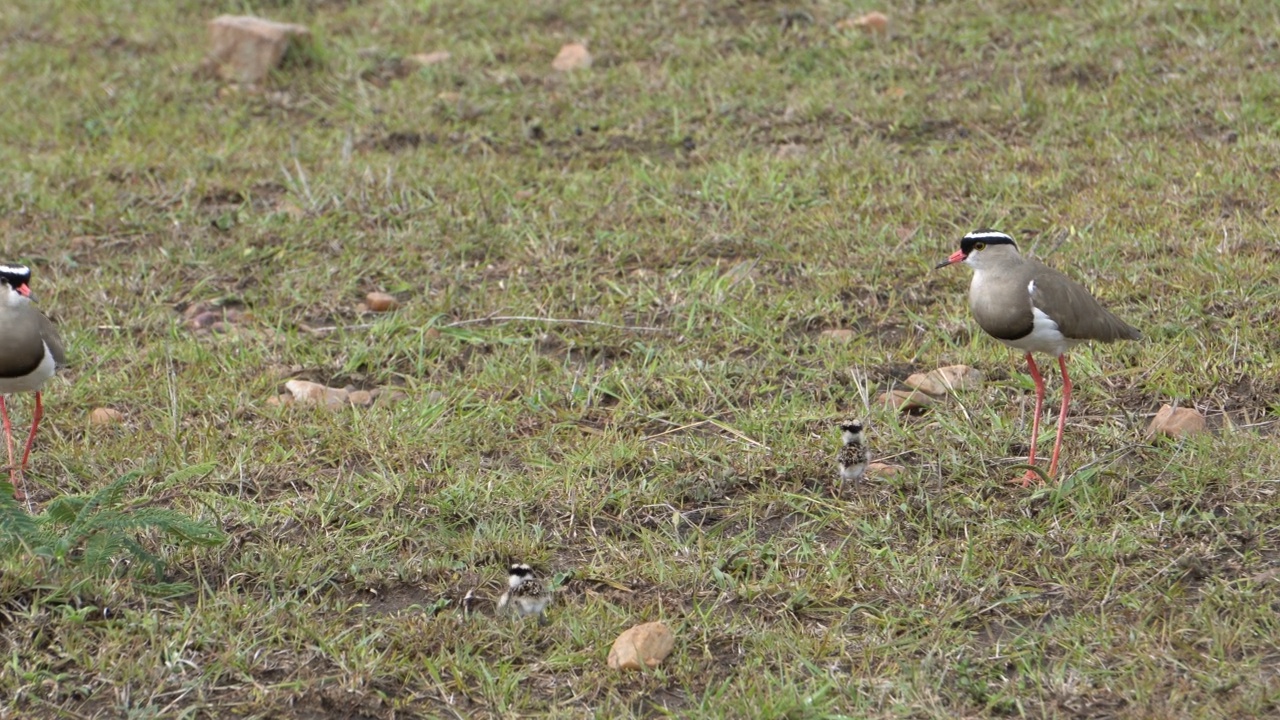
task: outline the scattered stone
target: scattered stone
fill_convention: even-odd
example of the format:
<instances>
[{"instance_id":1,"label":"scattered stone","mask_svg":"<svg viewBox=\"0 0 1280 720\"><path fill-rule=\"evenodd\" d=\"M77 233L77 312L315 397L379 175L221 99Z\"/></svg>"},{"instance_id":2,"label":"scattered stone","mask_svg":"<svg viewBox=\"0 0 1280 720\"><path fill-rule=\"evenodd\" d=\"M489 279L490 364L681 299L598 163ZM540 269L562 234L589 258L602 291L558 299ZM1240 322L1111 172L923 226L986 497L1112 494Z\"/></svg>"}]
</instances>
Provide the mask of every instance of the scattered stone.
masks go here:
<instances>
[{"instance_id":1,"label":"scattered stone","mask_svg":"<svg viewBox=\"0 0 1280 720\"><path fill-rule=\"evenodd\" d=\"M381 313L390 311L399 307L399 303L395 297L389 294L375 291L367 294L364 305L365 304L369 311Z\"/></svg>"},{"instance_id":2,"label":"scattered stone","mask_svg":"<svg viewBox=\"0 0 1280 720\"><path fill-rule=\"evenodd\" d=\"M775 154L779 159L802 158L808 154L808 150L807 146L796 143L786 143L776 147Z\"/></svg>"},{"instance_id":3,"label":"scattered stone","mask_svg":"<svg viewBox=\"0 0 1280 720\"><path fill-rule=\"evenodd\" d=\"M91 411L89 415L89 421L92 426L106 426L119 424L123 421L124 417L122 412L113 408L99 407Z\"/></svg>"},{"instance_id":4,"label":"scattered stone","mask_svg":"<svg viewBox=\"0 0 1280 720\"><path fill-rule=\"evenodd\" d=\"M856 334L853 330L844 328L826 329L819 334L821 338L835 342L844 343L849 343L855 338Z\"/></svg>"},{"instance_id":5,"label":"scattered stone","mask_svg":"<svg viewBox=\"0 0 1280 720\"><path fill-rule=\"evenodd\" d=\"M856 18L846 18L837 22L835 27L839 30L844 31L856 28L866 33L882 35L888 32L889 18L882 13L874 11Z\"/></svg>"},{"instance_id":6,"label":"scattered stone","mask_svg":"<svg viewBox=\"0 0 1280 720\"><path fill-rule=\"evenodd\" d=\"M894 465L881 462L871 462L866 469L867 476L890 478L897 476L903 469L901 466Z\"/></svg>"},{"instance_id":7,"label":"scattered stone","mask_svg":"<svg viewBox=\"0 0 1280 720\"><path fill-rule=\"evenodd\" d=\"M408 394L402 391L396 390L391 390L380 393L377 399L380 404L392 405L408 399Z\"/></svg>"},{"instance_id":8,"label":"scattered stone","mask_svg":"<svg viewBox=\"0 0 1280 720\"><path fill-rule=\"evenodd\" d=\"M208 23L210 50L207 62L213 66L223 79L248 84L256 84L265 80L271 70L279 64L291 44L311 38L309 30L301 25L276 22L256 17L222 15Z\"/></svg>"},{"instance_id":9,"label":"scattered stone","mask_svg":"<svg viewBox=\"0 0 1280 720\"><path fill-rule=\"evenodd\" d=\"M895 409L902 412L907 412L913 410L927 408L934 404L934 399L923 392L912 390L892 390L878 396L877 403L889 409Z\"/></svg>"},{"instance_id":10,"label":"scattered stone","mask_svg":"<svg viewBox=\"0 0 1280 720\"><path fill-rule=\"evenodd\" d=\"M275 379L281 380L288 377L301 373L303 370L303 365L297 364L271 363L265 369L265 374Z\"/></svg>"},{"instance_id":11,"label":"scattered stone","mask_svg":"<svg viewBox=\"0 0 1280 720\"><path fill-rule=\"evenodd\" d=\"M592 62L592 58L585 45L578 43L571 43L562 46L552 63L553 70L564 72L568 72L573 70L589 68Z\"/></svg>"},{"instance_id":12,"label":"scattered stone","mask_svg":"<svg viewBox=\"0 0 1280 720\"><path fill-rule=\"evenodd\" d=\"M364 407L372 406L374 398L370 391L362 390L348 391L348 401L353 405Z\"/></svg>"},{"instance_id":13,"label":"scattered stone","mask_svg":"<svg viewBox=\"0 0 1280 720\"><path fill-rule=\"evenodd\" d=\"M191 329L196 330L210 328L216 323L221 321L221 316L217 313L206 310L192 317L188 321L188 325Z\"/></svg>"},{"instance_id":14,"label":"scattered stone","mask_svg":"<svg viewBox=\"0 0 1280 720\"><path fill-rule=\"evenodd\" d=\"M974 389L980 388L983 378L982 373L974 368L964 365L954 365L939 368L928 373L916 373L908 377L903 383L911 388L932 395L944 395L950 392Z\"/></svg>"},{"instance_id":15,"label":"scattered stone","mask_svg":"<svg viewBox=\"0 0 1280 720\"><path fill-rule=\"evenodd\" d=\"M948 388L956 391L975 390L981 387L984 378L981 371L966 365L943 366L932 373Z\"/></svg>"},{"instance_id":16,"label":"scattered stone","mask_svg":"<svg viewBox=\"0 0 1280 720\"><path fill-rule=\"evenodd\" d=\"M428 53L420 53L409 56L408 60L418 66L423 67L440 64L447 61L451 58L451 54L447 51L435 51Z\"/></svg>"},{"instance_id":17,"label":"scattered stone","mask_svg":"<svg viewBox=\"0 0 1280 720\"><path fill-rule=\"evenodd\" d=\"M615 641L609 653L607 661L609 667L616 670L637 670L655 667L674 650L675 639L671 630L663 622L651 622L635 626L623 632Z\"/></svg>"},{"instance_id":18,"label":"scattered stone","mask_svg":"<svg viewBox=\"0 0 1280 720\"><path fill-rule=\"evenodd\" d=\"M298 404L324 406L332 409L336 409L349 403L349 393L344 389L330 388L321 384L297 379L285 382L286 388L293 396Z\"/></svg>"},{"instance_id":19,"label":"scattered stone","mask_svg":"<svg viewBox=\"0 0 1280 720\"><path fill-rule=\"evenodd\" d=\"M1176 438L1205 433L1207 429L1205 417L1193 408L1176 408L1164 403L1147 428L1148 437L1159 434Z\"/></svg>"},{"instance_id":20,"label":"scattered stone","mask_svg":"<svg viewBox=\"0 0 1280 720\"><path fill-rule=\"evenodd\" d=\"M294 404L295 400L294 396L290 394L281 394L270 398L266 401L267 405L275 407L290 405Z\"/></svg>"}]
</instances>

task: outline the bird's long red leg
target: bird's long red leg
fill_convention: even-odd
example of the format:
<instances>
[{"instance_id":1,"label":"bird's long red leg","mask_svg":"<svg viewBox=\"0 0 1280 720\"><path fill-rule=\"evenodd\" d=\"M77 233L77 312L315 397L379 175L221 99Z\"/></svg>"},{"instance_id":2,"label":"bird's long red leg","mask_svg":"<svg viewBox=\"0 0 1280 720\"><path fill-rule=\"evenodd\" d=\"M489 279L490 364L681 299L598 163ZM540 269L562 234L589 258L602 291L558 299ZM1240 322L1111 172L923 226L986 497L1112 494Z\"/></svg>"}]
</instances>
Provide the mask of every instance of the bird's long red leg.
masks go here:
<instances>
[{"instance_id":1,"label":"bird's long red leg","mask_svg":"<svg viewBox=\"0 0 1280 720\"><path fill-rule=\"evenodd\" d=\"M20 468L24 472L27 465L30 453L34 443L43 414L42 405L42 395L40 391L35 391L35 405L32 425L25 448Z\"/></svg>"},{"instance_id":2,"label":"bird's long red leg","mask_svg":"<svg viewBox=\"0 0 1280 720\"><path fill-rule=\"evenodd\" d=\"M1050 477L1055 477L1060 449L1066 422L1071 394L1072 386L1067 369L1065 353L1058 357L1062 378L1063 388L1062 392L1063 398L1059 416L1055 442L1049 470Z\"/></svg>"},{"instance_id":3,"label":"bird's long red leg","mask_svg":"<svg viewBox=\"0 0 1280 720\"><path fill-rule=\"evenodd\" d=\"M16 498L21 498L23 494L20 489L13 454L13 443L10 420L7 411L6 396L0 394L0 418L2 418L8 452L10 476L11 484L13 485Z\"/></svg>"},{"instance_id":4,"label":"bird's long red leg","mask_svg":"<svg viewBox=\"0 0 1280 720\"><path fill-rule=\"evenodd\" d=\"M1036 457L1036 450L1039 426L1045 392L1045 384L1032 355L1029 351L1025 356L1028 364L1028 368L1036 387L1036 400L1030 449L1028 459L1028 464L1035 465ZM1039 477L1034 471L1028 470L1021 480L1022 487L1029 487L1030 483Z\"/></svg>"}]
</instances>

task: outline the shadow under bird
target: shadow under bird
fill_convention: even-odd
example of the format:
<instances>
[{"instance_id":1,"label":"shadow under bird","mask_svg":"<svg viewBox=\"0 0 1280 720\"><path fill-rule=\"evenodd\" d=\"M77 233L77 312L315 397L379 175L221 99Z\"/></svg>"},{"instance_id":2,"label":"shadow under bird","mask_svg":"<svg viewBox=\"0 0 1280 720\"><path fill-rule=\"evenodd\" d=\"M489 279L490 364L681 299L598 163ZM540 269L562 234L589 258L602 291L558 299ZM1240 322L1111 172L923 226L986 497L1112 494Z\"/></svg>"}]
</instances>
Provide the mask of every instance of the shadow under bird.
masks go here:
<instances>
[{"instance_id":1,"label":"shadow under bird","mask_svg":"<svg viewBox=\"0 0 1280 720\"><path fill-rule=\"evenodd\" d=\"M1036 443L1046 386L1032 355L1037 352L1057 357L1063 381L1063 397L1048 476L1055 477L1072 388L1067 369L1067 352L1080 343L1092 340L1107 342L1141 339L1141 333L1102 307L1085 287L1038 261L1021 256L1013 239L1007 234L992 230L976 230L961 238L958 250L935 267L940 268L962 262L973 269L969 295L971 310L980 327L988 334L1010 347L1023 351L1036 388L1036 401L1028 463L1035 466ZM1021 480L1023 488L1039 476L1029 469Z\"/></svg>"},{"instance_id":2,"label":"shadow under bird","mask_svg":"<svg viewBox=\"0 0 1280 720\"><path fill-rule=\"evenodd\" d=\"M29 285L31 272L28 267L16 265L0 265L0 338L4 339L0 347L0 417L3 421L9 459L10 479L18 498L25 496L22 479L43 413L41 388L65 362L64 346L52 322L39 311L32 301ZM6 396L23 392L35 392L35 402L32 423L20 465L14 464L14 441L6 404Z\"/></svg>"}]
</instances>

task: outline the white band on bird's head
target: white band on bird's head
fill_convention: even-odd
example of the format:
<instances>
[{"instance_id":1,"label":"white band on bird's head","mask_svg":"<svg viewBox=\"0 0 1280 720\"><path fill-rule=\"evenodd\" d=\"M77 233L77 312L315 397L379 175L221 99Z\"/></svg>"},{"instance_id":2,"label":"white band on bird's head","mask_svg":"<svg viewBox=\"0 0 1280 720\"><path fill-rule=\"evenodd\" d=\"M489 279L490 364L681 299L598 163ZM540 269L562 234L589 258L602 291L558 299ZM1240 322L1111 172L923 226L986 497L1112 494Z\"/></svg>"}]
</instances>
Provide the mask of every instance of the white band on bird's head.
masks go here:
<instances>
[{"instance_id":1,"label":"white band on bird's head","mask_svg":"<svg viewBox=\"0 0 1280 720\"><path fill-rule=\"evenodd\" d=\"M1013 238L1006 234L998 231L990 230L980 230L971 232L964 236L963 240L979 240L983 241L996 240L1001 240L1013 242Z\"/></svg>"}]
</instances>

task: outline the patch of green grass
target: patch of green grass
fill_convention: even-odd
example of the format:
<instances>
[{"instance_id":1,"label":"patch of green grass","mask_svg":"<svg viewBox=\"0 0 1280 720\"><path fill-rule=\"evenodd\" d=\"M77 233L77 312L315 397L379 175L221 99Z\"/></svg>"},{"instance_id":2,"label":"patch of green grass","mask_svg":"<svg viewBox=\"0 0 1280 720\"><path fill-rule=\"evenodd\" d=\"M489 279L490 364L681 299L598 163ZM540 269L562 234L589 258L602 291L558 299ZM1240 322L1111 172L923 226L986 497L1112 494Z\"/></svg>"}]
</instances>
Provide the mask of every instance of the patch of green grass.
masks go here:
<instances>
[{"instance_id":1,"label":"patch of green grass","mask_svg":"<svg viewBox=\"0 0 1280 720\"><path fill-rule=\"evenodd\" d=\"M33 264L41 307L60 323L74 364L45 390L48 412L28 480L37 501L98 490L135 467L154 468L127 489L128 498L223 524L225 546L165 551L170 575L195 591L159 601L122 575L73 579L14 561L0 575L1 708L16 715L321 717L558 716L839 717L1245 717L1275 714L1277 423L1275 245L1278 71L1269 43L1280 11L1260 0L1211 7L1163 0L1099 0L1071 8L1020 2L950 2L892 9L892 35L879 39L833 29L857 9L842 3L561 3L269 3L253 11L313 27L319 44L311 61L282 67L262 92L230 92L199 72L205 21L221 11L195 3L10 3L1 9L0 235L4 258ZM1071 359L1076 390L1058 481L1027 492L1008 484L1025 458L1034 397L1020 358L979 333L965 306L966 271L932 272L965 231L986 225L1013 232L1025 249L1081 280L1147 336L1143 342L1078 350ZM917 416L896 416L873 401L911 372L959 362L983 369L989 382ZM267 405L288 378L404 390L409 400L333 412ZM560 589L546 628L492 616L510 560L536 564ZM904 467L894 478L834 488L835 420L867 417L874 453ZM659 618L676 630L676 652L653 673L618 675L603 664L613 638L628 625ZM1163 402L1205 411L1211 436L1150 442L1142 430ZM180 310L215 301L249 311L228 333L191 333ZM558 47L585 40L597 60L590 71L560 76L549 69ZM394 59L442 48L451 60L398 77L380 75ZM359 315L354 307L371 289L395 293L403 307L390 315ZM90 427L88 411L104 405L124 411L122 427ZM167 474L207 462L217 469L173 487ZM833 327L856 331L848 344L822 338Z\"/></svg>"}]
</instances>

